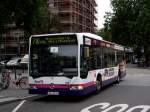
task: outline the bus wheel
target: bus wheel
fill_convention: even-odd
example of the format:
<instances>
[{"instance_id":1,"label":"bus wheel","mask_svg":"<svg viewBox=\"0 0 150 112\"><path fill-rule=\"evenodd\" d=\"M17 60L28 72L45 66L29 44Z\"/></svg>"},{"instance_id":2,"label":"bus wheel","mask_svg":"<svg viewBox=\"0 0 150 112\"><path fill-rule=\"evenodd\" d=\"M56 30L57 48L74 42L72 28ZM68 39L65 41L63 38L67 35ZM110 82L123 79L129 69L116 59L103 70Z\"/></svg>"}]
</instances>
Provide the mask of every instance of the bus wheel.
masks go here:
<instances>
[{"instance_id":1,"label":"bus wheel","mask_svg":"<svg viewBox=\"0 0 150 112\"><path fill-rule=\"evenodd\" d=\"M116 83L119 84L121 80L121 75L120 70L117 77Z\"/></svg>"},{"instance_id":2,"label":"bus wheel","mask_svg":"<svg viewBox=\"0 0 150 112\"><path fill-rule=\"evenodd\" d=\"M96 81L96 93L99 93L101 90L102 86L102 82L101 77L98 77Z\"/></svg>"}]
</instances>

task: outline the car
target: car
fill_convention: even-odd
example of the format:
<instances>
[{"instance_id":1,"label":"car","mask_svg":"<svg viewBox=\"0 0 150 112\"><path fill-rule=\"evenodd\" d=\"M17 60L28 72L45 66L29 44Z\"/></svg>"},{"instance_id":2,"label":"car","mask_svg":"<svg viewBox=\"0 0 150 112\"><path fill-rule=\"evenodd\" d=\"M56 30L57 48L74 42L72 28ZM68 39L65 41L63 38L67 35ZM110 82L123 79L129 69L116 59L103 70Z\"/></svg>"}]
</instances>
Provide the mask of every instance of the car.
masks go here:
<instances>
[{"instance_id":1,"label":"car","mask_svg":"<svg viewBox=\"0 0 150 112\"><path fill-rule=\"evenodd\" d=\"M133 64L137 64L138 60L136 57L133 62Z\"/></svg>"},{"instance_id":2,"label":"car","mask_svg":"<svg viewBox=\"0 0 150 112\"><path fill-rule=\"evenodd\" d=\"M23 64L28 64L29 62L29 55L27 54L25 54L22 58L20 63Z\"/></svg>"},{"instance_id":3,"label":"car","mask_svg":"<svg viewBox=\"0 0 150 112\"><path fill-rule=\"evenodd\" d=\"M21 58L14 58L10 60L9 60L6 65L9 66L19 66L20 64Z\"/></svg>"},{"instance_id":4,"label":"car","mask_svg":"<svg viewBox=\"0 0 150 112\"><path fill-rule=\"evenodd\" d=\"M9 60L2 60L4 61L0 61L0 65L5 66L8 61Z\"/></svg>"},{"instance_id":5,"label":"car","mask_svg":"<svg viewBox=\"0 0 150 112\"><path fill-rule=\"evenodd\" d=\"M139 67L144 67L144 65L145 59L143 58L139 58L141 59L138 59L137 63Z\"/></svg>"},{"instance_id":6,"label":"car","mask_svg":"<svg viewBox=\"0 0 150 112\"><path fill-rule=\"evenodd\" d=\"M21 63L20 61L21 66L23 69L27 69L28 67L29 60L29 56L30 55L26 54L21 58Z\"/></svg>"}]
</instances>

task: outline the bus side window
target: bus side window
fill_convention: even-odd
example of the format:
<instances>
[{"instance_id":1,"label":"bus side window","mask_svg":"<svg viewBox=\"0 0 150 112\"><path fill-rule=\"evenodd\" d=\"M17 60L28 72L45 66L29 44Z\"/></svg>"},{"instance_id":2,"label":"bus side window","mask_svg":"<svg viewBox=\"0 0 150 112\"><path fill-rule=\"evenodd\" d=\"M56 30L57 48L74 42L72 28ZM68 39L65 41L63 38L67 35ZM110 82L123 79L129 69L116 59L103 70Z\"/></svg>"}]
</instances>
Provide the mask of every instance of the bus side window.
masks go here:
<instances>
[{"instance_id":1,"label":"bus side window","mask_svg":"<svg viewBox=\"0 0 150 112\"><path fill-rule=\"evenodd\" d=\"M89 58L90 56L89 51L89 47L84 47L84 58Z\"/></svg>"},{"instance_id":2,"label":"bus side window","mask_svg":"<svg viewBox=\"0 0 150 112\"><path fill-rule=\"evenodd\" d=\"M90 56L89 47L87 46L81 46L81 73L80 71L81 75L81 78L86 78L88 74L89 66L89 60Z\"/></svg>"},{"instance_id":3,"label":"bus side window","mask_svg":"<svg viewBox=\"0 0 150 112\"><path fill-rule=\"evenodd\" d=\"M84 47L84 51L83 64L83 68L87 70L88 72L89 69L89 65L90 57L90 53L89 49L90 51L89 47Z\"/></svg>"},{"instance_id":4,"label":"bus side window","mask_svg":"<svg viewBox=\"0 0 150 112\"><path fill-rule=\"evenodd\" d=\"M108 67L108 63L107 60L108 62L107 56L104 56L104 67L107 68Z\"/></svg>"}]
</instances>

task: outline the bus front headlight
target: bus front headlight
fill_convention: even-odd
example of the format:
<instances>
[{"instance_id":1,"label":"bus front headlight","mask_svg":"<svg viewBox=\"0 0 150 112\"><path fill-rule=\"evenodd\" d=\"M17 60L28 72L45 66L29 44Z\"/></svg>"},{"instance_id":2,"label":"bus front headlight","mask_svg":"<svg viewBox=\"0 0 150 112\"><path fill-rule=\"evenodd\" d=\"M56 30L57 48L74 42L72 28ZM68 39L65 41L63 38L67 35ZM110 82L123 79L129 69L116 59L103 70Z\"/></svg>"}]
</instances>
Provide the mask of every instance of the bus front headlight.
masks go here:
<instances>
[{"instance_id":1,"label":"bus front headlight","mask_svg":"<svg viewBox=\"0 0 150 112\"><path fill-rule=\"evenodd\" d=\"M83 86L79 85L75 86L73 86L69 89L72 90L83 90L85 88Z\"/></svg>"},{"instance_id":2,"label":"bus front headlight","mask_svg":"<svg viewBox=\"0 0 150 112\"><path fill-rule=\"evenodd\" d=\"M37 87L33 85L30 85L29 88L32 89L37 89Z\"/></svg>"}]
</instances>

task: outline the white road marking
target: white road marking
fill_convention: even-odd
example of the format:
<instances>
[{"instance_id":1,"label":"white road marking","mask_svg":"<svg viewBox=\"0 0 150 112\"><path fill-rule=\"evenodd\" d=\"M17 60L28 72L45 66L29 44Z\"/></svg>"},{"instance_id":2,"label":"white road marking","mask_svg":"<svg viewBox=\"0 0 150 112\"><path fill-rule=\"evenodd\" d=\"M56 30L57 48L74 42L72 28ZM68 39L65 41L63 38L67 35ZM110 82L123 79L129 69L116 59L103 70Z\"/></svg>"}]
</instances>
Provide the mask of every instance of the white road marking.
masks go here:
<instances>
[{"instance_id":1,"label":"white road marking","mask_svg":"<svg viewBox=\"0 0 150 112\"><path fill-rule=\"evenodd\" d=\"M26 100L25 100L21 101L21 103L11 112L17 112L19 108L23 105Z\"/></svg>"},{"instance_id":2,"label":"white road marking","mask_svg":"<svg viewBox=\"0 0 150 112\"><path fill-rule=\"evenodd\" d=\"M133 107L129 107L129 105L127 104L122 104L110 105L110 103L106 102L104 103L102 103L94 104L85 108L80 111L81 112L93 112L90 110L94 108L98 108L102 111L100 112L109 112L114 109L116 108L119 109L115 112L134 112L136 110L137 111L138 109L138 112L149 112L150 110L150 105L138 105Z\"/></svg>"},{"instance_id":3,"label":"white road marking","mask_svg":"<svg viewBox=\"0 0 150 112\"><path fill-rule=\"evenodd\" d=\"M124 109L125 111L128 107L128 105L126 104L117 104L115 105L114 105L102 111L103 112L109 112L115 108L119 108L117 107L121 108L117 111L115 112L124 112Z\"/></svg>"},{"instance_id":4,"label":"white road marking","mask_svg":"<svg viewBox=\"0 0 150 112\"><path fill-rule=\"evenodd\" d=\"M110 106L110 103L97 103L99 104L95 104L85 108L80 111L81 112L92 112L89 110L95 107L99 106L100 109L104 109Z\"/></svg>"},{"instance_id":5,"label":"white road marking","mask_svg":"<svg viewBox=\"0 0 150 112\"><path fill-rule=\"evenodd\" d=\"M143 109L139 112L149 112L150 108L150 106L146 105L139 105L131 108L127 111L125 112L131 112L137 109Z\"/></svg>"}]
</instances>

